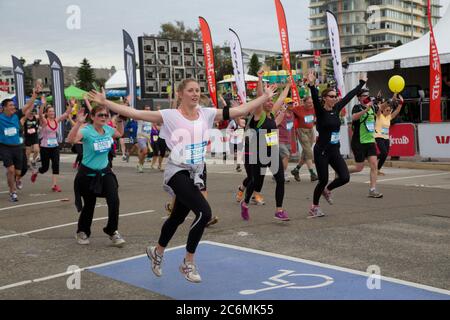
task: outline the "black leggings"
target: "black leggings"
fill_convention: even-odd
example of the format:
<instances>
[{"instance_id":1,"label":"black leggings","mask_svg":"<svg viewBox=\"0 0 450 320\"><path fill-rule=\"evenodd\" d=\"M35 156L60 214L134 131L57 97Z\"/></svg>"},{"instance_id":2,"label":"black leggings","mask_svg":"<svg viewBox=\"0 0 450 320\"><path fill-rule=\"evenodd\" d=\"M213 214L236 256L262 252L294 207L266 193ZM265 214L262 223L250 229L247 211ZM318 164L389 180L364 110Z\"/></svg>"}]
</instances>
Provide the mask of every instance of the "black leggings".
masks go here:
<instances>
[{"instance_id":1,"label":"black leggings","mask_svg":"<svg viewBox=\"0 0 450 320\"><path fill-rule=\"evenodd\" d=\"M314 159L319 181L314 191L313 204L318 206L320 197L326 187L330 191L339 187L349 182L350 181L350 177L347 165L345 161L341 156L339 147L330 145L323 149L316 144L314 148ZM329 164L339 176L327 186L329 175Z\"/></svg>"},{"instance_id":2,"label":"black leggings","mask_svg":"<svg viewBox=\"0 0 450 320\"><path fill-rule=\"evenodd\" d=\"M85 232L88 237L91 235L91 228L97 197L106 198L108 209L108 221L106 227L102 230L111 237L114 232L118 230L119 210L120 201L119 201L117 181L113 175L106 175L103 177L102 194L97 196L90 191L90 186L91 182L95 177L84 176L80 178L80 183L79 187L83 201L83 207L79 219L77 232Z\"/></svg>"},{"instance_id":3,"label":"black leggings","mask_svg":"<svg viewBox=\"0 0 450 320\"><path fill-rule=\"evenodd\" d=\"M77 154L77 156L75 162L76 163L79 165L81 164L83 156L83 145L81 144L74 144L72 150L73 152Z\"/></svg>"},{"instance_id":4,"label":"black leggings","mask_svg":"<svg viewBox=\"0 0 450 320\"><path fill-rule=\"evenodd\" d=\"M285 186L284 171L282 161L280 156L278 160L278 165L273 168L271 164L267 165L263 165L259 163L246 165L247 177L247 183L245 197L244 201L248 204L254 191L260 192L264 183L265 173L260 171L265 171L265 167L269 167L276 181L276 192L275 190L276 207L283 207L284 192ZM272 169L276 169L276 172L272 171Z\"/></svg>"},{"instance_id":5,"label":"black leggings","mask_svg":"<svg viewBox=\"0 0 450 320\"><path fill-rule=\"evenodd\" d=\"M43 174L47 172L49 168L50 163L50 159L52 163L52 173L55 175L59 175L60 154L59 147L52 148L42 147L40 148L41 166L39 169L39 173Z\"/></svg>"},{"instance_id":6,"label":"black leggings","mask_svg":"<svg viewBox=\"0 0 450 320\"><path fill-rule=\"evenodd\" d=\"M168 183L176 195L174 207L169 217L163 225L158 243L161 247L166 247L176 231L179 225L183 223L190 211L193 211L196 217L190 228L186 248L187 252L194 254L203 234L204 230L212 215L209 204L198 188L190 177L188 171L179 171L172 177Z\"/></svg>"},{"instance_id":7,"label":"black leggings","mask_svg":"<svg viewBox=\"0 0 450 320\"><path fill-rule=\"evenodd\" d=\"M380 152L378 156L378 170L381 170L386 160L389 153L390 145L390 139L378 138L376 138L376 142L379 150Z\"/></svg>"}]
</instances>

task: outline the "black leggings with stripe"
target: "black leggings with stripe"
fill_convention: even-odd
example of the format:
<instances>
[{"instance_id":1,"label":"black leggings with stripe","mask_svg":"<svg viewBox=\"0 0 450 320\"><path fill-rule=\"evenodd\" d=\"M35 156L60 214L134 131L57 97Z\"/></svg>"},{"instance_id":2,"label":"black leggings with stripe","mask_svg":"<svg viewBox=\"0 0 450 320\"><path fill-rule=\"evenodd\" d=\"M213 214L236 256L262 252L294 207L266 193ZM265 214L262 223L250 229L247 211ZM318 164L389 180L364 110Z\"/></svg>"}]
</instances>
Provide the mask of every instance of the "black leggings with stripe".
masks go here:
<instances>
[{"instance_id":1,"label":"black leggings with stripe","mask_svg":"<svg viewBox=\"0 0 450 320\"><path fill-rule=\"evenodd\" d=\"M212 214L209 204L199 189L191 178L188 171L179 171L171 178L168 184L175 193L176 197L174 206L170 216L163 225L158 243L163 247L167 247L169 242L175 233L179 225L183 223L190 211L193 211L196 217L190 228L186 249L190 253L194 254L200 241L207 223L210 221Z\"/></svg>"}]
</instances>

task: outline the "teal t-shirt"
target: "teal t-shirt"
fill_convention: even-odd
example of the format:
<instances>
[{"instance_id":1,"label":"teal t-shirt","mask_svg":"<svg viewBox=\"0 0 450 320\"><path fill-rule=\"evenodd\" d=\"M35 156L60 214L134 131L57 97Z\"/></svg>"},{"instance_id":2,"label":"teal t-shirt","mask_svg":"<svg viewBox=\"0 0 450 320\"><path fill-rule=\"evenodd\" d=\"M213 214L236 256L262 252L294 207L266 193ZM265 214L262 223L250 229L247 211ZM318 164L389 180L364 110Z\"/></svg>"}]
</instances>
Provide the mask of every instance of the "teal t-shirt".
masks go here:
<instances>
[{"instance_id":1,"label":"teal t-shirt","mask_svg":"<svg viewBox=\"0 0 450 320\"><path fill-rule=\"evenodd\" d=\"M81 130L83 137L82 141L83 143L83 155L82 164L87 167L94 170L102 170L108 166L108 154L113 144L113 137L115 130L112 128L106 125L103 126L104 134L102 135L97 132L92 125L88 125Z\"/></svg>"}]
</instances>

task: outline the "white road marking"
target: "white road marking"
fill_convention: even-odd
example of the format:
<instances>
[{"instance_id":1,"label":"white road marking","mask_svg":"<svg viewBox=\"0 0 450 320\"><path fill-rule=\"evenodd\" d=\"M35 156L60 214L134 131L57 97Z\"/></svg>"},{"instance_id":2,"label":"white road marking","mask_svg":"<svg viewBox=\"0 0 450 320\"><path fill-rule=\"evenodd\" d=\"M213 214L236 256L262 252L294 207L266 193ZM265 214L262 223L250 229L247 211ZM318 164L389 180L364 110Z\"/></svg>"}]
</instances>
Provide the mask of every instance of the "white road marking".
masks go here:
<instances>
[{"instance_id":1,"label":"white road marking","mask_svg":"<svg viewBox=\"0 0 450 320\"><path fill-rule=\"evenodd\" d=\"M52 203L59 202L69 201L69 199L65 198L62 199L52 200L47 201L30 203L18 205L12 206L10 207L0 208L0 211L2 211L24 207L32 206L36 205Z\"/></svg>"},{"instance_id":2,"label":"white road marking","mask_svg":"<svg viewBox=\"0 0 450 320\"><path fill-rule=\"evenodd\" d=\"M425 177L440 176L445 175L449 175L450 173L450 172L445 172L447 173L439 173L423 175L410 176L393 178L376 180L378 181L377 182L393 181L407 179L420 178ZM367 181L364 183L368 183L371 181Z\"/></svg>"}]
</instances>

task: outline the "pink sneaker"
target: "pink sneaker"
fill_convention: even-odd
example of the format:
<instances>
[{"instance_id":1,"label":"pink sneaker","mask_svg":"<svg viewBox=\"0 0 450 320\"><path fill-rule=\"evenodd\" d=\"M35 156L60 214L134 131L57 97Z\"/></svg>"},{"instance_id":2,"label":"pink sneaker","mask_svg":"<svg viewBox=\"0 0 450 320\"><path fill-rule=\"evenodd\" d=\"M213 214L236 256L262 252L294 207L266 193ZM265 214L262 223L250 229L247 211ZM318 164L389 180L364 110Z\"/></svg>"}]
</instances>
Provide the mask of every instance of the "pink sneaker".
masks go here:
<instances>
[{"instance_id":1,"label":"pink sneaker","mask_svg":"<svg viewBox=\"0 0 450 320\"><path fill-rule=\"evenodd\" d=\"M283 221L290 221L290 218L288 216L286 211L284 210L280 211L277 211L275 214L275 219L277 219Z\"/></svg>"},{"instance_id":2,"label":"pink sneaker","mask_svg":"<svg viewBox=\"0 0 450 320\"><path fill-rule=\"evenodd\" d=\"M331 196L331 191L327 190L329 189L324 189L324 191L322 193L323 196L327 202L331 205L333 205L333 200Z\"/></svg>"},{"instance_id":3,"label":"pink sneaker","mask_svg":"<svg viewBox=\"0 0 450 320\"><path fill-rule=\"evenodd\" d=\"M37 179L38 173L36 172L32 174L31 177L31 182L34 183L35 183L36 179Z\"/></svg>"},{"instance_id":4,"label":"pink sneaker","mask_svg":"<svg viewBox=\"0 0 450 320\"><path fill-rule=\"evenodd\" d=\"M308 216L309 218L324 217L325 215L322 211L320 207L321 206L318 206L312 205L308 213L309 214Z\"/></svg>"},{"instance_id":5,"label":"pink sneaker","mask_svg":"<svg viewBox=\"0 0 450 320\"><path fill-rule=\"evenodd\" d=\"M52 191L57 192L61 192L62 190L58 185L54 185L52 188Z\"/></svg>"},{"instance_id":6,"label":"pink sneaker","mask_svg":"<svg viewBox=\"0 0 450 320\"><path fill-rule=\"evenodd\" d=\"M244 205L244 201L241 201L241 218L242 216L243 220L248 221L250 217L249 216L249 211L248 207L245 207Z\"/></svg>"}]
</instances>

